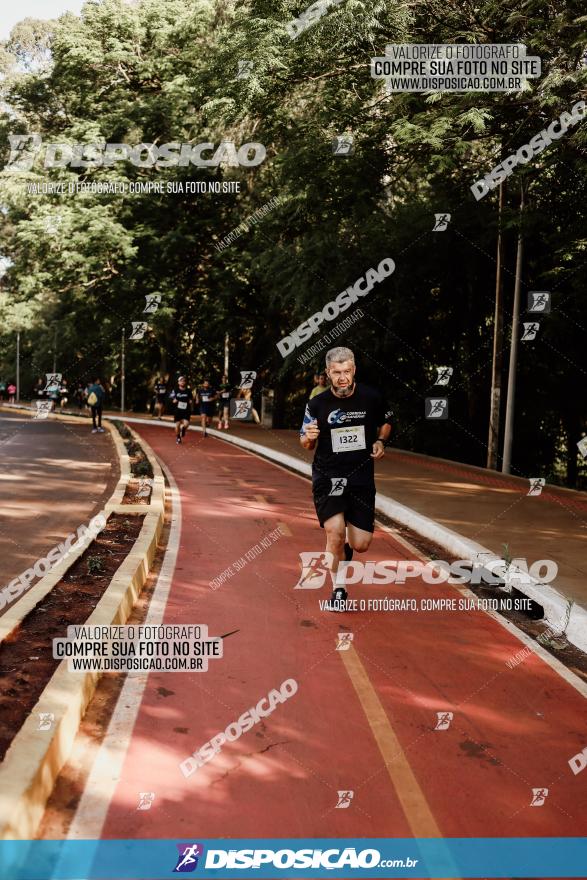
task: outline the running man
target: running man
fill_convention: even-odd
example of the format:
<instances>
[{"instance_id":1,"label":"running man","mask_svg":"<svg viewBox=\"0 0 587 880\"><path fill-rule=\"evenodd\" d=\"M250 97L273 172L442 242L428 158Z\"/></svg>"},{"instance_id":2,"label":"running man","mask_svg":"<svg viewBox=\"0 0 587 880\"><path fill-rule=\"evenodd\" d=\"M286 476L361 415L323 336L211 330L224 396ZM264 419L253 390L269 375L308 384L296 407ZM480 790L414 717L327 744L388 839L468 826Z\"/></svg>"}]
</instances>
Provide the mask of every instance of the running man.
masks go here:
<instances>
[{"instance_id":1,"label":"running man","mask_svg":"<svg viewBox=\"0 0 587 880\"><path fill-rule=\"evenodd\" d=\"M157 377L154 387L154 407L153 418L156 414L157 419L161 420L164 409L167 391L167 387L165 382L162 377Z\"/></svg>"},{"instance_id":2,"label":"running man","mask_svg":"<svg viewBox=\"0 0 587 880\"><path fill-rule=\"evenodd\" d=\"M231 392L231 386L228 381L228 377L225 373L222 377L222 381L220 384L218 394L218 429L229 429L229 419Z\"/></svg>"},{"instance_id":3,"label":"running man","mask_svg":"<svg viewBox=\"0 0 587 880\"><path fill-rule=\"evenodd\" d=\"M207 378L197 390L197 401L199 407L203 437L207 437L207 428L211 423L214 411L214 402L216 399L216 391L211 385Z\"/></svg>"},{"instance_id":4,"label":"running man","mask_svg":"<svg viewBox=\"0 0 587 880\"><path fill-rule=\"evenodd\" d=\"M391 420L379 391L355 382L356 365L353 352L349 348L337 347L326 353L326 373L332 387L308 401L300 433L300 442L305 449L316 450L312 468L313 496L318 519L326 534L326 548L334 580L341 559L350 561L355 550L361 554L368 549L373 539L375 495L374 462L384 457L385 444L391 434ZM347 599L346 591L343 586L334 588L330 605Z\"/></svg>"},{"instance_id":5,"label":"running man","mask_svg":"<svg viewBox=\"0 0 587 880\"><path fill-rule=\"evenodd\" d=\"M174 416L176 439L176 444L181 444L189 425L193 404L193 391L188 387L186 378L183 375L178 378L177 388L173 389L169 395L174 407Z\"/></svg>"}]
</instances>

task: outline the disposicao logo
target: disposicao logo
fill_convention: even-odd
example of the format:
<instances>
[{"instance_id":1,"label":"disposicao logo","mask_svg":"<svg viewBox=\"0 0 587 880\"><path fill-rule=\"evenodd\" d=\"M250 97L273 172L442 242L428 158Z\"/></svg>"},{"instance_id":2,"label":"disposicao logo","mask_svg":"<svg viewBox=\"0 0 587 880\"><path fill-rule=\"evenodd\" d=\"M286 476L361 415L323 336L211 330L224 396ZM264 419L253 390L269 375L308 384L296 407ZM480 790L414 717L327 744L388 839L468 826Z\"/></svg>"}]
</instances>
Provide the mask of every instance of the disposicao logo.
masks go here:
<instances>
[{"instance_id":1,"label":"disposicao logo","mask_svg":"<svg viewBox=\"0 0 587 880\"><path fill-rule=\"evenodd\" d=\"M197 867L199 858L203 855L204 849L203 845L198 843L182 843L176 845L179 853L176 866L173 871L179 873L186 873L195 871Z\"/></svg>"}]
</instances>

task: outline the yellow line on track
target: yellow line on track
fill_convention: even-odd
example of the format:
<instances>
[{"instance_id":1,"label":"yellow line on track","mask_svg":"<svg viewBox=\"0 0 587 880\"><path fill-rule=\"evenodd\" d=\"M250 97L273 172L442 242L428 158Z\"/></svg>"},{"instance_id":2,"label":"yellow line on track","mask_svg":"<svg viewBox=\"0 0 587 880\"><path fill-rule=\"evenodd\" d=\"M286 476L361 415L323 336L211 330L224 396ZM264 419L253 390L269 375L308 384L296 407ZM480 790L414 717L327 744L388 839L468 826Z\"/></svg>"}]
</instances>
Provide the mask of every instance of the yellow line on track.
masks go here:
<instances>
[{"instance_id":1,"label":"yellow line on track","mask_svg":"<svg viewBox=\"0 0 587 880\"><path fill-rule=\"evenodd\" d=\"M352 645L349 650L339 652L358 697L380 751L385 762L387 770L411 830L416 838L435 838L443 836L438 826L422 790L413 772L396 734L361 661Z\"/></svg>"}]
</instances>

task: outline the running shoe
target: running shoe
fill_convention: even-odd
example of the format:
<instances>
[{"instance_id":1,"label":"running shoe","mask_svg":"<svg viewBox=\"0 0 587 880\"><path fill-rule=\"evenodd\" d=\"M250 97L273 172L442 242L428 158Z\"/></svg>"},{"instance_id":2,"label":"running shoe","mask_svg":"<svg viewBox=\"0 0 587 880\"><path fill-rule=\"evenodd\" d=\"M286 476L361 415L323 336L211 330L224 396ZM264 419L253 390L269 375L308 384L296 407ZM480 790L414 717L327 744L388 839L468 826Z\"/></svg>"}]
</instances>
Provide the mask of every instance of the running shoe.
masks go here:
<instances>
[{"instance_id":1,"label":"running shoe","mask_svg":"<svg viewBox=\"0 0 587 880\"><path fill-rule=\"evenodd\" d=\"M98 429L97 428L93 428L92 431L93 434L98 433Z\"/></svg>"},{"instance_id":2,"label":"running shoe","mask_svg":"<svg viewBox=\"0 0 587 880\"><path fill-rule=\"evenodd\" d=\"M177 436L176 439L176 444L181 444L182 442L182 440L180 436Z\"/></svg>"},{"instance_id":3,"label":"running shoe","mask_svg":"<svg viewBox=\"0 0 587 880\"><path fill-rule=\"evenodd\" d=\"M345 561L351 561L353 557L353 550L348 542L345 542L344 547L344 555Z\"/></svg>"},{"instance_id":4,"label":"running shoe","mask_svg":"<svg viewBox=\"0 0 587 880\"><path fill-rule=\"evenodd\" d=\"M337 587L333 590L330 601L328 604L328 610L333 611L342 611L343 609L336 607L335 603L346 602L348 595L347 591L342 587Z\"/></svg>"},{"instance_id":5,"label":"running shoe","mask_svg":"<svg viewBox=\"0 0 587 880\"><path fill-rule=\"evenodd\" d=\"M106 430L101 427L100 427L96 430L100 433L104 433L105 431Z\"/></svg>"}]
</instances>

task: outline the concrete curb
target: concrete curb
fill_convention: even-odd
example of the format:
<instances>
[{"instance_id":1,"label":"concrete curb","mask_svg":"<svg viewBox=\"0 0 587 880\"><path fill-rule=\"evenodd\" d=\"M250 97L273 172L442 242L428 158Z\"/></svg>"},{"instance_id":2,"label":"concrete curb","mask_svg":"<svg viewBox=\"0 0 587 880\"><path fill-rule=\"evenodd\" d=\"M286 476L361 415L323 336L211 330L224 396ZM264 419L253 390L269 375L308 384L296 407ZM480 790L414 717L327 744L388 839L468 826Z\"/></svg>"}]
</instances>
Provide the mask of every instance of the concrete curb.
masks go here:
<instances>
[{"instance_id":1,"label":"concrete curb","mask_svg":"<svg viewBox=\"0 0 587 880\"><path fill-rule=\"evenodd\" d=\"M99 673L68 673L65 659L57 668L23 726L14 739L0 767L0 839L33 839L56 779L69 755L82 718L100 677ZM163 527L165 486L162 471L147 443L134 435L149 459L154 475L150 505L120 505L126 485L119 484L107 506L109 510L135 515L133 508L139 507L145 521L132 549L117 571L86 624L91 625L123 624L127 619L146 581ZM49 713L55 716L50 730L39 731L39 713Z\"/></svg>"}]
</instances>

